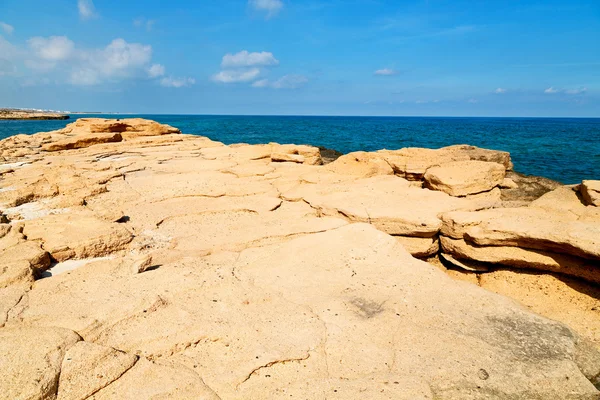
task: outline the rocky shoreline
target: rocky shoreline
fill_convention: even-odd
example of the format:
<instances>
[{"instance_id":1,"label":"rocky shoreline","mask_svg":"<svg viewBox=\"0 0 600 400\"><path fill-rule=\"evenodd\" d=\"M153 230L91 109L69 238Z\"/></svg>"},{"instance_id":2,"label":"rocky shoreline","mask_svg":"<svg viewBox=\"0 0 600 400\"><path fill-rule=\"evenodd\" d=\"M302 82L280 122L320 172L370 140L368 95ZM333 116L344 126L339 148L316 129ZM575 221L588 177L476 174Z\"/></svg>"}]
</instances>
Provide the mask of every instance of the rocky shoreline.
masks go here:
<instances>
[{"instance_id":1,"label":"rocky shoreline","mask_svg":"<svg viewBox=\"0 0 600 400\"><path fill-rule=\"evenodd\" d=\"M206 398L211 399L283 398L508 399L526 398L597 399L600 380L600 189L598 180L571 186L514 173L509 153L461 145L434 150L411 148L339 155L310 146L272 144L227 146L204 137L181 134L176 128L141 119L80 119L60 131L10 137L0 144L0 399Z\"/></svg>"},{"instance_id":2,"label":"rocky shoreline","mask_svg":"<svg viewBox=\"0 0 600 400\"><path fill-rule=\"evenodd\" d=\"M9 109L0 109L0 120L66 120L71 119L69 115L59 113L51 112L29 110Z\"/></svg>"}]
</instances>

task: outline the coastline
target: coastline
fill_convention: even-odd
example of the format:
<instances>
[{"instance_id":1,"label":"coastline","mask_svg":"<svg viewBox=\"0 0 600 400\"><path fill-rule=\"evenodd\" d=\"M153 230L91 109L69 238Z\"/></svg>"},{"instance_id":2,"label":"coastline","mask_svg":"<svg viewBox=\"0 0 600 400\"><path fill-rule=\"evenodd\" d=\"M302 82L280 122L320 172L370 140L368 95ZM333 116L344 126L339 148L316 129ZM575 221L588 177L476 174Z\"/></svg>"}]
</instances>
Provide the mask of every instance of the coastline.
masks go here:
<instances>
[{"instance_id":1,"label":"coastline","mask_svg":"<svg viewBox=\"0 0 600 400\"><path fill-rule=\"evenodd\" d=\"M67 120L71 117L65 113L48 112L44 111L33 110L13 109L4 109L0 108L0 120L7 120L11 121L18 120Z\"/></svg>"},{"instance_id":2,"label":"coastline","mask_svg":"<svg viewBox=\"0 0 600 400\"><path fill-rule=\"evenodd\" d=\"M7 266L0 276L0 347L13 349L8 369L0 372L0 382L21 382L25 371L35 377L43 369L61 390L71 390L75 377L100 398L109 398L121 389L142 390L161 386L165 376L175 380L189 398L256 398L278 390L317 397L335 390L350 399L364 393L429 398L465 398L477 385L487 393L546 397L550 394L592 396L597 393L600 353L600 273L600 204L595 183L585 182L575 187L514 173L510 153L464 145L435 149L411 148L342 154L301 144L226 145L205 137L181 134L177 128L145 120L81 119L58 131L14 136L0 142L0 202L4 224L0 224L0 260ZM115 355L114 377L100 385L72 372L65 360L76 360L82 371L103 361L101 354ZM40 364L56 346L62 348L50 372ZM36 383L28 377L18 389L38 392L45 382Z\"/></svg>"}]
</instances>

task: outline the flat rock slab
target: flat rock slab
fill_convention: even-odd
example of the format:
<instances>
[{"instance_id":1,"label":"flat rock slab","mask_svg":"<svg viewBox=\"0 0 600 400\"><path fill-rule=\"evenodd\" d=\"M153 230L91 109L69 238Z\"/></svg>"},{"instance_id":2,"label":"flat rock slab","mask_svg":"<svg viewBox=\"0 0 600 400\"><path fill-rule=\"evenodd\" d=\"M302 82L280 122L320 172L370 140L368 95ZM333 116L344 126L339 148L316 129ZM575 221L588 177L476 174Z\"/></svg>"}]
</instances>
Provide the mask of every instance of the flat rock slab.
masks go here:
<instances>
[{"instance_id":1,"label":"flat rock slab","mask_svg":"<svg viewBox=\"0 0 600 400\"><path fill-rule=\"evenodd\" d=\"M85 399L107 386L119 378L136 363L137 357L111 348L81 341L77 343L66 351L62 364L57 400L76 400Z\"/></svg>"},{"instance_id":2,"label":"flat rock slab","mask_svg":"<svg viewBox=\"0 0 600 400\"><path fill-rule=\"evenodd\" d=\"M456 197L469 195L489 191L502 184L505 176L505 166L496 163L468 160L470 161L460 161L447 163L429 168L424 176L426 186L434 190L439 190Z\"/></svg>"},{"instance_id":3,"label":"flat rock slab","mask_svg":"<svg viewBox=\"0 0 600 400\"><path fill-rule=\"evenodd\" d=\"M43 146L42 149L49 152L85 148L96 144L120 142L123 139L120 133L96 133L92 134L80 135L66 138Z\"/></svg>"},{"instance_id":4,"label":"flat rock slab","mask_svg":"<svg viewBox=\"0 0 600 400\"><path fill-rule=\"evenodd\" d=\"M296 199L301 198L323 214L333 216L343 216L354 222L367 222L392 235L426 237L436 236L442 225L439 215L450 210L466 209L475 210L490 207L498 201L493 195L463 199L455 198L441 192L426 190L412 186L405 180L398 177L390 176L388 177L376 177L345 183L328 185L324 187L317 185L304 185L283 194L285 199Z\"/></svg>"},{"instance_id":5,"label":"flat rock slab","mask_svg":"<svg viewBox=\"0 0 600 400\"><path fill-rule=\"evenodd\" d=\"M60 371L65 352L82 339L75 332L60 328L45 328L37 327L0 328L0 399L5 400L17 399L40 400L55 398L57 391Z\"/></svg>"},{"instance_id":6,"label":"flat rock slab","mask_svg":"<svg viewBox=\"0 0 600 400\"><path fill-rule=\"evenodd\" d=\"M25 222L23 232L29 240L41 243L43 248L50 253L53 259L60 261L76 258L89 258L105 256L116 251L124 249L133 238L132 234L122 225L105 221L89 215L67 214L46 216L42 218Z\"/></svg>"},{"instance_id":7,"label":"flat rock slab","mask_svg":"<svg viewBox=\"0 0 600 400\"><path fill-rule=\"evenodd\" d=\"M541 208L524 207L526 208L511 208L488 210L476 212L452 212L443 215L444 226L442 228L443 235L458 239L466 239L477 245L484 246L513 246L568 254L594 260L600 260L600 225L597 221L578 220L572 213L551 213Z\"/></svg>"}]
</instances>

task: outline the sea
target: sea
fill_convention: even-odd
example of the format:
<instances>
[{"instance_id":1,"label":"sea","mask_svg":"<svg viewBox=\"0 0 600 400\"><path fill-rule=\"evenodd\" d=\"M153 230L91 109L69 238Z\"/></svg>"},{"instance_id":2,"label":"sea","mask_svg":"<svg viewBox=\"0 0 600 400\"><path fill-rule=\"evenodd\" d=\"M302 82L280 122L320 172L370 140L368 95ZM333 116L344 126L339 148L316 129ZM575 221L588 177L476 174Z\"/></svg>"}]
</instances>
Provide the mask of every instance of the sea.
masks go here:
<instances>
[{"instance_id":1,"label":"sea","mask_svg":"<svg viewBox=\"0 0 600 400\"><path fill-rule=\"evenodd\" d=\"M370 151L408 147L438 148L458 144L468 144L480 147L510 152L517 172L549 178L567 184L576 184L585 179L600 179L600 118L534 118L450 117L354 117L312 116L233 116L199 115L112 115L78 114L65 121L0 121L0 139L17 134L28 134L59 129L79 118L87 117L120 118L138 117L151 119L177 127L184 133L205 136L227 144L238 143L256 144L269 142L307 144L329 148L345 153L356 151Z\"/></svg>"}]
</instances>

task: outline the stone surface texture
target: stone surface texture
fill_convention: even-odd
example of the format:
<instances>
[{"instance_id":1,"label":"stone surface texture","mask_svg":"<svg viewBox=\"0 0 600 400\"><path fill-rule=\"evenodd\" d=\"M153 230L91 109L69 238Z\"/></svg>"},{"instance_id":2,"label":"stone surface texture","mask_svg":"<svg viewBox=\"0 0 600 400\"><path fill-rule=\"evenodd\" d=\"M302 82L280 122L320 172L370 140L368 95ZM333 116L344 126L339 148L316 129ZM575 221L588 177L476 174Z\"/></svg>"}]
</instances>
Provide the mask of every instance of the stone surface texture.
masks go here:
<instances>
[{"instance_id":1,"label":"stone surface texture","mask_svg":"<svg viewBox=\"0 0 600 400\"><path fill-rule=\"evenodd\" d=\"M11 137L0 143L0 399L441 399L598 399L600 395L600 337L599 308L600 209L582 202L576 188L540 184L525 197L505 203L505 190L517 191L532 180L514 178L511 186L503 180L513 167L508 153L461 145L438 149L408 149L350 153L324 165L318 148L304 145L225 145L200 136L183 135L175 128L145 120L80 119L59 131ZM434 174L446 186L429 190ZM477 263L476 273L460 271ZM459 184L452 176L455 170L461 171ZM119 142L100 139L120 136Z\"/></svg>"}]
</instances>

